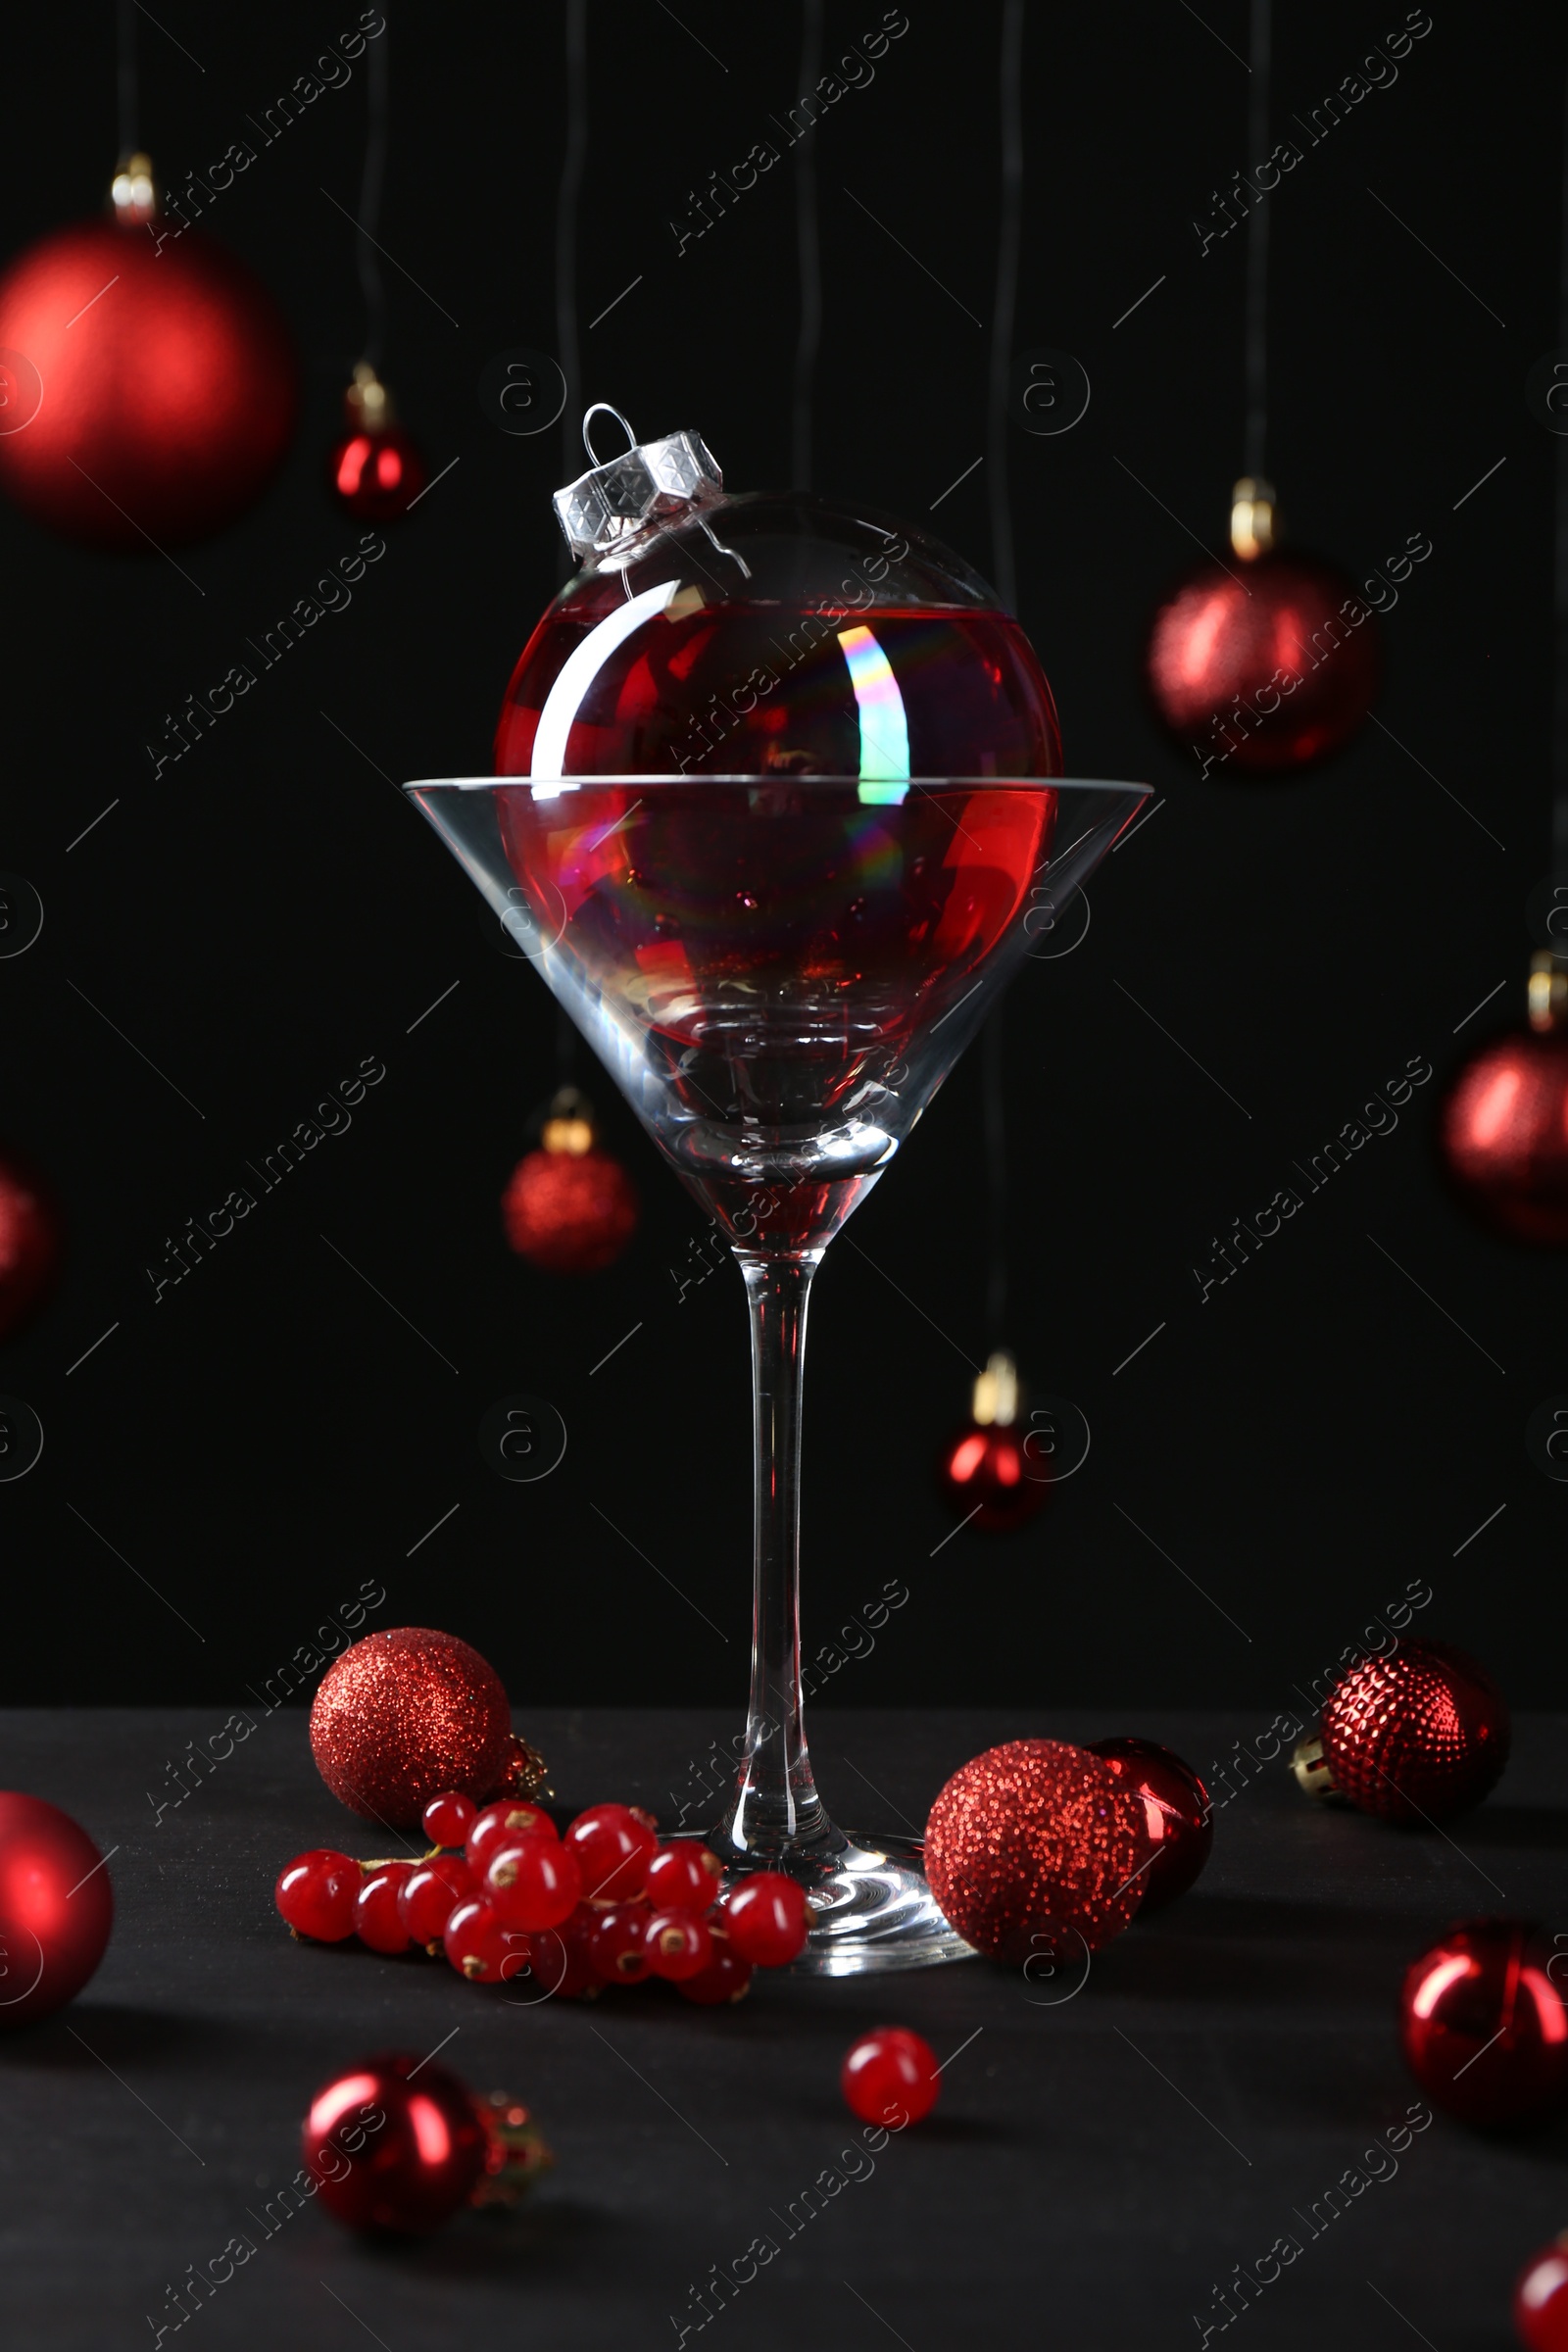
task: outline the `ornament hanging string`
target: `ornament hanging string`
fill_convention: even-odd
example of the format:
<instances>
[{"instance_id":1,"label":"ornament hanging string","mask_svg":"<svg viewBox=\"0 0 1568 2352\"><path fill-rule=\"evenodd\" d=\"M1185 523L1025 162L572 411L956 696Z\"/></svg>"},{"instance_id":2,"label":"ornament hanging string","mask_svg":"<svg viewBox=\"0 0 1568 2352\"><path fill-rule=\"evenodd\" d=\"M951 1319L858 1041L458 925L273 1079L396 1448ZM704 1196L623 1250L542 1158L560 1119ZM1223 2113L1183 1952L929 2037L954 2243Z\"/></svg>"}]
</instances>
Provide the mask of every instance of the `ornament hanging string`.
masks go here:
<instances>
[{"instance_id":1,"label":"ornament hanging string","mask_svg":"<svg viewBox=\"0 0 1568 2352\"><path fill-rule=\"evenodd\" d=\"M821 283L814 140L802 139L796 147L796 211L800 291L800 318L793 377L792 486L803 491L810 488L813 460L813 390L821 324ZM822 0L804 0L799 88L803 110L819 77L822 29Z\"/></svg>"},{"instance_id":2,"label":"ornament hanging string","mask_svg":"<svg viewBox=\"0 0 1568 2352\"><path fill-rule=\"evenodd\" d=\"M139 150L139 99L135 12L135 0L118 0L117 21L117 101L120 164L122 169Z\"/></svg>"},{"instance_id":3,"label":"ornament hanging string","mask_svg":"<svg viewBox=\"0 0 1568 2352\"><path fill-rule=\"evenodd\" d=\"M1267 446L1267 306L1269 247L1269 203L1262 199L1253 205L1249 220L1245 358L1246 383L1245 472L1257 480L1265 477ZM1269 153L1272 0L1251 0L1249 126L1250 155L1254 172Z\"/></svg>"},{"instance_id":4,"label":"ornament hanging string","mask_svg":"<svg viewBox=\"0 0 1568 2352\"><path fill-rule=\"evenodd\" d=\"M366 313L366 329L362 363L379 372L385 341L385 292L374 236L379 224L388 145L389 88L388 62L389 33L386 24L368 51L367 94L367 139L359 206L357 255L358 270Z\"/></svg>"},{"instance_id":5,"label":"ornament hanging string","mask_svg":"<svg viewBox=\"0 0 1568 2352\"><path fill-rule=\"evenodd\" d=\"M1552 741L1552 866L1555 880L1568 881L1568 433L1556 441L1554 580L1554 637L1555 666ZM1559 298L1558 354L1568 360L1568 93L1565 89L1562 164L1562 213L1559 254Z\"/></svg>"},{"instance_id":6,"label":"ornament hanging string","mask_svg":"<svg viewBox=\"0 0 1568 2352\"><path fill-rule=\"evenodd\" d=\"M566 140L558 199L556 241L556 300L559 360L567 390L562 420L564 476L569 480L580 470L578 444L582 416L576 277L578 223L588 137L587 0L567 0L565 13ZM572 569L570 551L563 548L564 577Z\"/></svg>"},{"instance_id":7,"label":"ornament hanging string","mask_svg":"<svg viewBox=\"0 0 1568 2352\"><path fill-rule=\"evenodd\" d=\"M1012 527L1007 492L1006 429L1006 394L1015 315L1023 175L1021 71L1025 0L1004 0L1000 57L1001 208L996 295L990 368L989 474L992 565L1001 602L1010 614L1017 611Z\"/></svg>"},{"instance_id":8,"label":"ornament hanging string","mask_svg":"<svg viewBox=\"0 0 1568 2352\"><path fill-rule=\"evenodd\" d=\"M1008 1270L1006 1241L1007 1194L1004 1056L1004 997L994 1006L982 1030L984 1146L986 1162L989 1243L986 1311L988 1358L1004 1348L1008 1298Z\"/></svg>"}]
</instances>

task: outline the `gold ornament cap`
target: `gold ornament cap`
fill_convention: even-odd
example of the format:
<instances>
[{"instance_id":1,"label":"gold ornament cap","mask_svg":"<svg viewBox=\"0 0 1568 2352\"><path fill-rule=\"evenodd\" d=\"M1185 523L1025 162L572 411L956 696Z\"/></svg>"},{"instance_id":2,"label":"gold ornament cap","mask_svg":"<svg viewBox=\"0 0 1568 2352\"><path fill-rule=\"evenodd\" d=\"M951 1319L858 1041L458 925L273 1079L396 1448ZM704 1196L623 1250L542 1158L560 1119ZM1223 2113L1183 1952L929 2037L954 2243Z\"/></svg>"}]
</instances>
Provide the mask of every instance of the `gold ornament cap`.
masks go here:
<instances>
[{"instance_id":1,"label":"gold ornament cap","mask_svg":"<svg viewBox=\"0 0 1568 2352\"><path fill-rule=\"evenodd\" d=\"M1348 1801L1334 1781L1325 1754L1321 1737L1314 1733L1300 1740L1292 1752L1291 1768L1299 1788L1310 1796L1321 1802L1342 1805Z\"/></svg>"},{"instance_id":2,"label":"gold ornament cap","mask_svg":"<svg viewBox=\"0 0 1568 2352\"><path fill-rule=\"evenodd\" d=\"M1020 1403L1020 1391L1015 1361L1006 1350L998 1350L990 1356L986 1368L975 1380L972 1400L972 1420L981 1427L1008 1427L1016 1421Z\"/></svg>"},{"instance_id":3,"label":"gold ornament cap","mask_svg":"<svg viewBox=\"0 0 1568 2352\"><path fill-rule=\"evenodd\" d=\"M1239 559L1250 562L1272 549L1279 534L1280 525L1273 485L1262 477L1244 476L1234 484L1230 530L1232 548Z\"/></svg>"},{"instance_id":4,"label":"gold ornament cap","mask_svg":"<svg viewBox=\"0 0 1568 2352\"><path fill-rule=\"evenodd\" d=\"M1533 956L1528 986L1528 1012L1531 1029L1545 1035L1563 1026L1568 1017L1568 970L1553 953L1544 950Z\"/></svg>"},{"instance_id":5,"label":"gold ornament cap","mask_svg":"<svg viewBox=\"0 0 1568 2352\"><path fill-rule=\"evenodd\" d=\"M548 1152L581 1157L594 1147L595 1137L591 1105L587 1097L573 1086L560 1088L552 1100L541 1134L541 1147Z\"/></svg>"},{"instance_id":6,"label":"gold ornament cap","mask_svg":"<svg viewBox=\"0 0 1568 2352\"><path fill-rule=\"evenodd\" d=\"M386 429L395 419L395 410L390 394L369 363L362 360L355 366L352 383L345 392L344 403L345 417L351 428L373 435Z\"/></svg>"},{"instance_id":7,"label":"gold ornament cap","mask_svg":"<svg viewBox=\"0 0 1568 2352\"><path fill-rule=\"evenodd\" d=\"M138 227L150 220L159 207L151 158L140 150L124 159L112 181L110 192L117 220L121 226Z\"/></svg>"}]
</instances>

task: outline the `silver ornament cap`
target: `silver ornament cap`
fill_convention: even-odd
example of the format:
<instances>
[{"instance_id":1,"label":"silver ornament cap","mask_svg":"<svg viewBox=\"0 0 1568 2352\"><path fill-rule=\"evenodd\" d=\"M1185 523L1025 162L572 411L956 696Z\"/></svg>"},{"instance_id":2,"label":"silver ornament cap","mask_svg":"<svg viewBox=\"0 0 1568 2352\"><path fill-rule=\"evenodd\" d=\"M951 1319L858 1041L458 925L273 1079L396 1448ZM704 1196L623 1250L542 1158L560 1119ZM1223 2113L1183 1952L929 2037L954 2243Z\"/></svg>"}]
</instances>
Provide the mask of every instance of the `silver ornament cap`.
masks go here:
<instances>
[{"instance_id":1,"label":"silver ornament cap","mask_svg":"<svg viewBox=\"0 0 1568 2352\"><path fill-rule=\"evenodd\" d=\"M592 558L611 568L633 559L661 532L690 515L724 504L723 476L718 466L696 431L683 430L641 444L626 419L607 402L590 406L583 418L583 442L594 464L578 479L555 492L553 504L569 548L578 562ZM593 418L607 413L624 429L630 447L611 462L598 462L589 433Z\"/></svg>"}]
</instances>

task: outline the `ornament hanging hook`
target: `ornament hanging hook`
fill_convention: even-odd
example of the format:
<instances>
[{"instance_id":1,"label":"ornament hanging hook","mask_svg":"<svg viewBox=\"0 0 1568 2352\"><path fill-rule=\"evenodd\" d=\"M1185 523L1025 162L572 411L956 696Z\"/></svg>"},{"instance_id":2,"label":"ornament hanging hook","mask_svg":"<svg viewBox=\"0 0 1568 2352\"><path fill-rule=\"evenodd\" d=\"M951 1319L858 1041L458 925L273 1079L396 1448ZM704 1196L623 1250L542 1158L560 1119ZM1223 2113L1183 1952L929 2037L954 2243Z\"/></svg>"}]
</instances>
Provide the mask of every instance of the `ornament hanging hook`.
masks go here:
<instances>
[{"instance_id":1,"label":"ornament hanging hook","mask_svg":"<svg viewBox=\"0 0 1568 2352\"><path fill-rule=\"evenodd\" d=\"M590 429L592 419L600 413L608 414L619 424L626 435L628 451L638 446L636 434L623 415L611 404L602 401L591 404L584 415L581 427L583 443L591 464L597 467L608 462L599 457L593 446Z\"/></svg>"}]
</instances>

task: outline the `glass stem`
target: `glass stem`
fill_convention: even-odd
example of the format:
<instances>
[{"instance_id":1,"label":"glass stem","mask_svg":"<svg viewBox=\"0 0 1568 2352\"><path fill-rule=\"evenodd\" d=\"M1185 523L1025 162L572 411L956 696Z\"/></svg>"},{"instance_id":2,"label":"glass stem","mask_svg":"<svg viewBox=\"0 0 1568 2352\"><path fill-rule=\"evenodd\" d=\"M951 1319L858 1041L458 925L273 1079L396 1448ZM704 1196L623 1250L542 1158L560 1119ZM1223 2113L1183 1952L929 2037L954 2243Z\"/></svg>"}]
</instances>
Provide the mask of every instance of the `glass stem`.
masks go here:
<instances>
[{"instance_id":1,"label":"glass stem","mask_svg":"<svg viewBox=\"0 0 1568 2352\"><path fill-rule=\"evenodd\" d=\"M750 1308L753 1377L754 1459L754 1635L747 1744L733 1808L713 1843L730 1858L768 1867L805 1848L817 1854L843 1840L826 1816L816 1792L803 1726L799 1604L799 1532L802 1375L808 1291L821 1251L791 1257L765 1257L737 1251Z\"/></svg>"}]
</instances>

